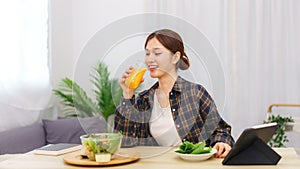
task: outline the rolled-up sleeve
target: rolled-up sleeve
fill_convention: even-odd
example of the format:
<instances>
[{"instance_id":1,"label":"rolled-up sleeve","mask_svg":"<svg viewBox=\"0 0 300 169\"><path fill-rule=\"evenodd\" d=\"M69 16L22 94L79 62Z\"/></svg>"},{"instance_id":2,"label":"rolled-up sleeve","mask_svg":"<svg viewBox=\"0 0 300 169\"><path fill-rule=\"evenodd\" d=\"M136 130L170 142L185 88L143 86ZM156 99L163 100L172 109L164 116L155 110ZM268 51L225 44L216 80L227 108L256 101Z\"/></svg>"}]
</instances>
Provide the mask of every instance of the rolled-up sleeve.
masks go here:
<instances>
[{"instance_id":1,"label":"rolled-up sleeve","mask_svg":"<svg viewBox=\"0 0 300 169\"><path fill-rule=\"evenodd\" d=\"M213 145L218 142L223 142L228 144L232 147L234 145L234 141L230 133L231 133L231 126L226 123L223 119L221 119L217 128L209 139L210 145L214 146Z\"/></svg>"}]
</instances>

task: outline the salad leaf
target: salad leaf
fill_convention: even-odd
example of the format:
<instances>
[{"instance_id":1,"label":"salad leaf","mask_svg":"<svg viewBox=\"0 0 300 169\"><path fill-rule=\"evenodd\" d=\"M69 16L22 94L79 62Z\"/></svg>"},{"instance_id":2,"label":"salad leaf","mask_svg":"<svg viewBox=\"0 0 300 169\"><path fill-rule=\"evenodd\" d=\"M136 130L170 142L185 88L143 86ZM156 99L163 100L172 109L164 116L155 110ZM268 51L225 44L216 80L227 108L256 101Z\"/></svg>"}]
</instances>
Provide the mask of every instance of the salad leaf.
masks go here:
<instances>
[{"instance_id":1,"label":"salad leaf","mask_svg":"<svg viewBox=\"0 0 300 169\"><path fill-rule=\"evenodd\" d=\"M199 154L210 153L212 149L212 147L211 146L207 147L206 148L206 144L203 140L203 142L201 142L194 144L188 141L183 142L179 147L179 150L174 151L176 152L186 154Z\"/></svg>"},{"instance_id":2,"label":"salad leaf","mask_svg":"<svg viewBox=\"0 0 300 169\"><path fill-rule=\"evenodd\" d=\"M181 145L180 144L180 149L183 153L188 154L190 154L194 149L194 144L190 142L186 141Z\"/></svg>"}]
</instances>

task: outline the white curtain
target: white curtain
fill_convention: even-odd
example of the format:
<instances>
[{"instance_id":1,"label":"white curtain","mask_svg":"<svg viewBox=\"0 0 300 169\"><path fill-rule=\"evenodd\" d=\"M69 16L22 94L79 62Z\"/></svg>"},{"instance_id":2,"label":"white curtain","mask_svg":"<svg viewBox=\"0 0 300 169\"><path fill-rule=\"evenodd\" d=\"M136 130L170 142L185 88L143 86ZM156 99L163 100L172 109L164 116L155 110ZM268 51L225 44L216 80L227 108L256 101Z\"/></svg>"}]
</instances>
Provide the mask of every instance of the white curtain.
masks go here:
<instances>
[{"instance_id":1,"label":"white curtain","mask_svg":"<svg viewBox=\"0 0 300 169\"><path fill-rule=\"evenodd\" d=\"M300 19L300 1L296 0L231 0L226 1L222 0L200 1L196 0L182 1L169 1L146 1L145 6L147 12L157 12L175 16L184 19L192 24L205 34L215 47L222 63L225 75L226 91L225 111L220 112L223 118L232 125L234 138L237 138L244 128L261 123L266 119L268 106L273 103L300 103ZM300 115L300 109L297 113Z\"/></svg>"},{"instance_id":2,"label":"white curtain","mask_svg":"<svg viewBox=\"0 0 300 169\"><path fill-rule=\"evenodd\" d=\"M240 1L233 1L228 4L227 20L229 31L229 37L225 48L229 49L224 56L224 63L226 66L226 71L230 71L228 79L233 79L228 82L229 90L229 95L233 97L228 104L228 109L232 117L232 122L238 126L244 127L248 125L260 123L266 118L267 107L273 103L300 103L300 68L300 45L300 1L294 0L274 0L258 1L246 1L241 3ZM293 110L296 116L300 113L299 109ZM286 110L280 110L284 112L278 112L284 114Z\"/></svg>"},{"instance_id":3,"label":"white curtain","mask_svg":"<svg viewBox=\"0 0 300 169\"><path fill-rule=\"evenodd\" d=\"M40 120L44 113L47 113L49 106L49 102L51 99L51 91L48 61L48 7L48 0L10 0L8 1L0 1L0 18L1 22L0 31L0 101L0 131L27 125L31 124Z\"/></svg>"}]
</instances>

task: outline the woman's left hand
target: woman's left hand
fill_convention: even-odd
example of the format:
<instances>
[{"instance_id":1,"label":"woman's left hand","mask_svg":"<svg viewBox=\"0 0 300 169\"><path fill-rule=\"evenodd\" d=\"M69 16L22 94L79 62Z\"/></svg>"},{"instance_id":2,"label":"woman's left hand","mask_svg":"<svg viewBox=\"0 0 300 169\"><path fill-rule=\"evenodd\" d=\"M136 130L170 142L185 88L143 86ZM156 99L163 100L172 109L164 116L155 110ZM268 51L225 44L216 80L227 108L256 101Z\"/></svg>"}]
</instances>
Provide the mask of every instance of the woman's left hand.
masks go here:
<instances>
[{"instance_id":1,"label":"woman's left hand","mask_svg":"<svg viewBox=\"0 0 300 169\"><path fill-rule=\"evenodd\" d=\"M229 152L231 150L231 146L229 144L221 142L217 142L214 146L213 149L214 147L217 151L217 154L216 152L215 157L219 158L223 158L226 157L226 156Z\"/></svg>"}]
</instances>

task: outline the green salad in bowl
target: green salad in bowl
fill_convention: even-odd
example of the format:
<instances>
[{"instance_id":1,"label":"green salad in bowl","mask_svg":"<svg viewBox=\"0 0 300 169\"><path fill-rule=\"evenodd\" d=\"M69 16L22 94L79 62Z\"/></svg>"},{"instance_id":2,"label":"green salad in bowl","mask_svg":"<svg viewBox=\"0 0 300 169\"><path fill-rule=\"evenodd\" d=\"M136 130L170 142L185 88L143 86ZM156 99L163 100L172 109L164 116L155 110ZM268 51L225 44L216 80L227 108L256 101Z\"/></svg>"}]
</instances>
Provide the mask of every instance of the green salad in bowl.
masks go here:
<instances>
[{"instance_id":1,"label":"green salad in bowl","mask_svg":"<svg viewBox=\"0 0 300 169\"><path fill-rule=\"evenodd\" d=\"M105 162L110 161L111 156L119 150L121 146L122 138L122 133L95 133L97 134L92 134L82 135L80 138L84 149L87 156L90 160L97 161L98 157L100 158L99 162Z\"/></svg>"},{"instance_id":2,"label":"green salad in bowl","mask_svg":"<svg viewBox=\"0 0 300 169\"><path fill-rule=\"evenodd\" d=\"M177 153L188 154L201 154L210 153L212 149L212 147L211 146L207 147L206 148L206 144L205 142L201 142L194 144L188 141L183 142L179 147L179 150L176 150Z\"/></svg>"},{"instance_id":3,"label":"green salad in bowl","mask_svg":"<svg viewBox=\"0 0 300 169\"><path fill-rule=\"evenodd\" d=\"M201 161L209 159L212 155L214 155L217 151L216 149L211 147L212 146L207 147L205 142L201 142L194 144L188 141L185 141L180 145L178 150L175 151L175 152L181 159L189 161Z\"/></svg>"}]
</instances>

